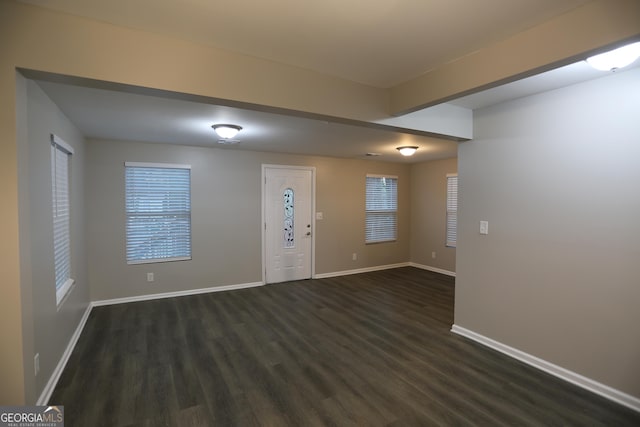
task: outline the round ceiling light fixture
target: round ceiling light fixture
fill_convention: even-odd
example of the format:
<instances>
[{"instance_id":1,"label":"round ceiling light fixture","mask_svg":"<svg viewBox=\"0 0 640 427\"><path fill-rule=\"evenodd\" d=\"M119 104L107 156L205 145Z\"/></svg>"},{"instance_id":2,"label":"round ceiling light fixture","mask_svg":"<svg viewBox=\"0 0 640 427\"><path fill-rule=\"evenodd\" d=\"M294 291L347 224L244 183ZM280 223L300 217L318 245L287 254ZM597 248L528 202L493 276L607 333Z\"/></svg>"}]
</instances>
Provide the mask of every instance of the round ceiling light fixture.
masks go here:
<instances>
[{"instance_id":1,"label":"round ceiling light fixture","mask_svg":"<svg viewBox=\"0 0 640 427\"><path fill-rule=\"evenodd\" d=\"M236 136L240 130L242 130L241 126L230 124L215 124L217 125L212 125L212 127L218 136L223 139L230 139Z\"/></svg>"},{"instance_id":2,"label":"round ceiling light fixture","mask_svg":"<svg viewBox=\"0 0 640 427\"><path fill-rule=\"evenodd\" d=\"M636 42L610 51L587 58L586 61L589 65L598 70L605 71L614 71L620 68L626 67L636 61L640 56L640 42Z\"/></svg>"},{"instance_id":3,"label":"round ceiling light fixture","mask_svg":"<svg viewBox=\"0 0 640 427\"><path fill-rule=\"evenodd\" d=\"M397 149L400 153L401 155L406 156L411 156L415 153L418 148L417 146L400 146L402 147L397 147Z\"/></svg>"}]
</instances>

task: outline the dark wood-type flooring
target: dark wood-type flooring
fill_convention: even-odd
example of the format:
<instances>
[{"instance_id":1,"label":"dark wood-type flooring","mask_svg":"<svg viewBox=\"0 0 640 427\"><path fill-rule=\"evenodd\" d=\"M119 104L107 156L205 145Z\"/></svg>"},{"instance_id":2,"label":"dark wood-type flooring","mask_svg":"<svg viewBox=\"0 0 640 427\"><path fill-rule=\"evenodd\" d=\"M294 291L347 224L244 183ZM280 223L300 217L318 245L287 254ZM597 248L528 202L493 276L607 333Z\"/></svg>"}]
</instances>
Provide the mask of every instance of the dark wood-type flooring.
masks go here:
<instances>
[{"instance_id":1,"label":"dark wood-type flooring","mask_svg":"<svg viewBox=\"0 0 640 427\"><path fill-rule=\"evenodd\" d=\"M77 426L417 426L442 425L519 426L640 426L640 414L608 401L450 332L453 321L454 279L410 267L356 275L270 285L264 287L94 308L49 403L64 405L66 426Z\"/></svg>"}]
</instances>

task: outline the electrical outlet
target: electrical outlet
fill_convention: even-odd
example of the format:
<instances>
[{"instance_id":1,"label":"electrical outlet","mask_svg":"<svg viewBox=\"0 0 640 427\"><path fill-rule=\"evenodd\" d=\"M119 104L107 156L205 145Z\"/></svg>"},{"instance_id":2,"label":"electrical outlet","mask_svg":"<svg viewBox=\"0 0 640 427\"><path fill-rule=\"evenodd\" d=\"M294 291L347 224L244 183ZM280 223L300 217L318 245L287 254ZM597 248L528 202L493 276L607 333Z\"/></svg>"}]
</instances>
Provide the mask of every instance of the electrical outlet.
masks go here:
<instances>
[{"instance_id":1,"label":"electrical outlet","mask_svg":"<svg viewBox=\"0 0 640 427\"><path fill-rule=\"evenodd\" d=\"M352 256L352 260L355 261L357 260L357 253L353 253Z\"/></svg>"},{"instance_id":2,"label":"electrical outlet","mask_svg":"<svg viewBox=\"0 0 640 427\"><path fill-rule=\"evenodd\" d=\"M489 234L488 233L488 221L480 221L480 234L485 235Z\"/></svg>"},{"instance_id":3,"label":"electrical outlet","mask_svg":"<svg viewBox=\"0 0 640 427\"><path fill-rule=\"evenodd\" d=\"M38 375L40 368L39 357L39 353L37 353L34 357L34 371L36 376Z\"/></svg>"},{"instance_id":4,"label":"electrical outlet","mask_svg":"<svg viewBox=\"0 0 640 427\"><path fill-rule=\"evenodd\" d=\"M436 257L436 253L434 250L431 254L432 259L435 259Z\"/></svg>"},{"instance_id":5,"label":"electrical outlet","mask_svg":"<svg viewBox=\"0 0 640 427\"><path fill-rule=\"evenodd\" d=\"M147 282L153 282L154 280L154 273L150 272L148 273L147 274Z\"/></svg>"}]
</instances>

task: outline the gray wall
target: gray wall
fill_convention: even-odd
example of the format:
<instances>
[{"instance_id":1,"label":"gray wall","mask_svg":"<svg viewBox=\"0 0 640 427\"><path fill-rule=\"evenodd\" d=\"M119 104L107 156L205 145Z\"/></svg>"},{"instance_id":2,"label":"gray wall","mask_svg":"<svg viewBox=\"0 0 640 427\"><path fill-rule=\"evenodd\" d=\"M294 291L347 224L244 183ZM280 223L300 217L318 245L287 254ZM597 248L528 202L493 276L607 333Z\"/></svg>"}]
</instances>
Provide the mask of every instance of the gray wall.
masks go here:
<instances>
[{"instance_id":1,"label":"gray wall","mask_svg":"<svg viewBox=\"0 0 640 427\"><path fill-rule=\"evenodd\" d=\"M460 211L455 312L455 324L640 398L640 308L640 95L640 68L566 88L478 110L475 115L475 140L459 146ZM489 235L478 234L479 220L489 220Z\"/></svg>"},{"instance_id":2,"label":"gray wall","mask_svg":"<svg viewBox=\"0 0 640 427\"><path fill-rule=\"evenodd\" d=\"M18 107L19 149L18 153L19 175L20 261L23 322L23 343L25 387L25 402L35 403L58 363L89 302L87 262L84 234L85 223L84 204L84 137L47 96L36 83L18 76L19 90L17 100ZM75 285L60 306L56 306L55 281L53 262L53 237L50 133L56 134L73 147L75 152L72 157L70 182L71 196L71 270ZM37 352L40 356L40 372L38 376L34 376L34 356Z\"/></svg>"},{"instance_id":3,"label":"gray wall","mask_svg":"<svg viewBox=\"0 0 640 427\"><path fill-rule=\"evenodd\" d=\"M316 167L316 210L324 213L324 219L316 222L316 274L329 273L409 261L410 166L404 164L254 152L232 149L195 147L118 141L90 140L87 145L87 202L90 282L92 301L262 281L261 226L261 164L303 165ZM125 253L124 161L184 163L192 165L192 261L134 265L126 265ZM399 237L397 242L371 245L364 245L365 177L367 173L398 175L399 179ZM155 282L146 282L146 272L154 272ZM356 262L352 260L352 252L359 254Z\"/></svg>"},{"instance_id":4,"label":"gray wall","mask_svg":"<svg viewBox=\"0 0 640 427\"><path fill-rule=\"evenodd\" d=\"M412 262L426 266L432 267L450 272L455 272L456 255L456 248L446 247L446 211L447 185L446 174L457 173L457 158L426 162L412 165L411 172L411 242L410 249ZM436 252L436 259L432 258L432 252Z\"/></svg>"}]
</instances>

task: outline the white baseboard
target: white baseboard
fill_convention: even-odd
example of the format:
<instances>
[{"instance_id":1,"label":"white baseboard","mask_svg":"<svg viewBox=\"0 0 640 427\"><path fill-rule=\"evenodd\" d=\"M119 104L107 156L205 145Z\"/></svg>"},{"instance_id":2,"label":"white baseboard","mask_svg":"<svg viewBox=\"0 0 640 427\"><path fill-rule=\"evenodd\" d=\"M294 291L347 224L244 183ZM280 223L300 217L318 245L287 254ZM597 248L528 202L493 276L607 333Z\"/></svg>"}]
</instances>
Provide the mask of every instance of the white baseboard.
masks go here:
<instances>
[{"instance_id":1,"label":"white baseboard","mask_svg":"<svg viewBox=\"0 0 640 427\"><path fill-rule=\"evenodd\" d=\"M93 306L89 303L77 327L72 336L61 358L44 388L40 396L36 402L36 405L42 406L47 405L49 400L72 353L83 330Z\"/></svg>"},{"instance_id":2,"label":"white baseboard","mask_svg":"<svg viewBox=\"0 0 640 427\"><path fill-rule=\"evenodd\" d=\"M425 265L412 262L408 264L413 267L425 270L442 274L453 277L456 277L456 272L451 271Z\"/></svg>"},{"instance_id":3,"label":"white baseboard","mask_svg":"<svg viewBox=\"0 0 640 427\"><path fill-rule=\"evenodd\" d=\"M129 297L93 301L92 306L101 306L134 302L145 301L167 298L186 296L207 293L250 288L254 287L263 286L264 282L254 282L249 283L212 287L163 293L151 294Z\"/></svg>"},{"instance_id":4,"label":"white baseboard","mask_svg":"<svg viewBox=\"0 0 640 427\"><path fill-rule=\"evenodd\" d=\"M312 277L315 279L319 279L335 277L357 274L376 271L391 269L410 266L410 262L405 262L403 263L391 264L357 269L340 271L327 273L316 274Z\"/></svg>"},{"instance_id":5,"label":"white baseboard","mask_svg":"<svg viewBox=\"0 0 640 427\"><path fill-rule=\"evenodd\" d=\"M451 329L452 332L470 339L500 352L559 378L573 384L634 410L640 412L640 399L616 389L544 360L479 334L467 329L454 324Z\"/></svg>"}]
</instances>

